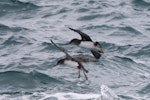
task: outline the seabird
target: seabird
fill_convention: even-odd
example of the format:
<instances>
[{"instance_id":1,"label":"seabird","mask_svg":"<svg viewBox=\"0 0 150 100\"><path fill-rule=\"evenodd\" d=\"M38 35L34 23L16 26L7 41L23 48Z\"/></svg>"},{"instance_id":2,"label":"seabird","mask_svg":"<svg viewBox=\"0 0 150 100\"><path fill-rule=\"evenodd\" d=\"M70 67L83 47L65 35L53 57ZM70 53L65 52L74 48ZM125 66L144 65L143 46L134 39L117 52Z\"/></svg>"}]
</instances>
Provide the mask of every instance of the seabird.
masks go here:
<instances>
[{"instance_id":1,"label":"seabird","mask_svg":"<svg viewBox=\"0 0 150 100\"><path fill-rule=\"evenodd\" d=\"M77 33L81 36L81 41L80 39L76 39L76 38L71 40L69 43L69 44L73 44L86 48L90 49L95 58L98 59L101 57L101 53L104 53L102 47L100 43L96 41L97 42L93 42L93 40L86 34L78 30L68 27L69 29Z\"/></svg>"},{"instance_id":2,"label":"seabird","mask_svg":"<svg viewBox=\"0 0 150 100\"><path fill-rule=\"evenodd\" d=\"M66 57L58 61L56 65L60 64L64 64L68 65L72 67L75 67L79 69L79 73L78 78L80 78L80 70L82 70L84 75L87 81L87 79L88 79L86 75L87 72L88 74L88 70L86 70L79 60L76 59L69 55L65 49L61 47L60 47L57 45L51 40L51 43L63 52L65 53Z\"/></svg>"}]
</instances>

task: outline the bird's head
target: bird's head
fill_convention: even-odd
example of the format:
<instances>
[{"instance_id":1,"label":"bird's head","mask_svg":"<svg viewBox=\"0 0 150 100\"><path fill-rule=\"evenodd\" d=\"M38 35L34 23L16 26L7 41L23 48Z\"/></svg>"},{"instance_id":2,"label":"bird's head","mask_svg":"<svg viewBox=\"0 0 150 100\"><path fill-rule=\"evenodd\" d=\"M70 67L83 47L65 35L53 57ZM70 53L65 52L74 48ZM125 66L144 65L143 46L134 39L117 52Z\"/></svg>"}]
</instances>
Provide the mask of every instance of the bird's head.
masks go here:
<instances>
[{"instance_id":1,"label":"bird's head","mask_svg":"<svg viewBox=\"0 0 150 100\"><path fill-rule=\"evenodd\" d=\"M95 42L94 44L98 49L99 47L99 52L101 53L105 53L103 51L103 49L100 43L99 42Z\"/></svg>"}]
</instances>

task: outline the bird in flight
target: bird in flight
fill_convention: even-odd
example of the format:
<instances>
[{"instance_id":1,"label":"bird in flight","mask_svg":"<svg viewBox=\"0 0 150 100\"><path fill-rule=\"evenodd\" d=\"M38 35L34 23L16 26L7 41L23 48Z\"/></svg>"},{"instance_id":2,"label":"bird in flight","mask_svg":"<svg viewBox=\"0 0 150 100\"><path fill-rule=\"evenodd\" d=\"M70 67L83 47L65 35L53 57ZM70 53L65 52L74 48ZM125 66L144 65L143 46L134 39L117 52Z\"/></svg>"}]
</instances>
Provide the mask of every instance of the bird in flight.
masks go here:
<instances>
[{"instance_id":1,"label":"bird in flight","mask_svg":"<svg viewBox=\"0 0 150 100\"><path fill-rule=\"evenodd\" d=\"M100 43L96 41L97 42L93 42L93 41L88 35L84 33L79 30L74 29L69 27L69 29L77 33L81 36L81 39L79 39L75 38L70 41L69 44L74 44L78 46L90 49L95 58L98 59L100 58L102 53L104 53L102 47Z\"/></svg>"},{"instance_id":2,"label":"bird in flight","mask_svg":"<svg viewBox=\"0 0 150 100\"><path fill-rule=\"evenodd\" d=\"M51 40L51 43L61 51L64 53L65 53L65 55L66 57L62 59L59 60L56 65L61 64L65 64L72 67L79 69L78 78L80 78L80 70L82 70L86 80L88 79L87 75L85 74L88 73L88 70L85 69L83 65L82 65L80 60L72 57L73 56L70 56L64 48L60 47L57 45Z\"/></svg>"}]
</instances>

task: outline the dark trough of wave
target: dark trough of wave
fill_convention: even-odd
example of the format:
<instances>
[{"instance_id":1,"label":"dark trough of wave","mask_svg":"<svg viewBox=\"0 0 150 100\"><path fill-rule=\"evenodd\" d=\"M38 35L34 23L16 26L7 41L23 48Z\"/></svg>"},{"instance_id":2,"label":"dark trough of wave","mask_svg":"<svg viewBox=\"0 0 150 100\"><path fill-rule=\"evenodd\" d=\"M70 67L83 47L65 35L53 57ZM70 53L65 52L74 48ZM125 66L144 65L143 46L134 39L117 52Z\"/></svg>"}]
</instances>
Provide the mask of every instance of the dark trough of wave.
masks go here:
<instances>
[{"instance_id":1,"label":"dark trough of wave","mask_svg":"<svg viewBox=\"0 0 150 100\"><path fill-rule=\"evenodd\" d=\"M3 72L0 72L0 85L1 93L9 91L15 92L13 91L29 90L40 89L38 88L49 86L47 85L57 84L61 84L62 82L57 79L54 78L42 73L35 71L33 71L29 73L27 73L19 71L7 71Z\"/></svg>"}]
</instances>

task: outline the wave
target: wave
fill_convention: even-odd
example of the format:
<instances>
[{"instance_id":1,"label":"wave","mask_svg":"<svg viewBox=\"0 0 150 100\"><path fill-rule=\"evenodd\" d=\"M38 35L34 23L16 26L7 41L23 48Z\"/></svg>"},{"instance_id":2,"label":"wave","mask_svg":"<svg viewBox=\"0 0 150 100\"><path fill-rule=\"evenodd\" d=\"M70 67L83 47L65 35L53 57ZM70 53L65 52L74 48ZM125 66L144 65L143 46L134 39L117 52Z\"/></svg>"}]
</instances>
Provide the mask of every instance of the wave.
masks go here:
<instances>
[{"instance_id":1,"label":"wave","mask_svg":"<svg viewBox=\"0 0 150 100\"><path fill-rule=\"evenodd\" d=\"M79 21L86 21L93 20L98 18L102 18L111 17L111 19L109 21L121 19L126 18L126 16L122 14L113 12L109 12L111 13L101 14L93 14L91 13L90 15L90 13L87 15L82 16L76 19ZM79 11L80 11L80 10L79 9ZM82 10L81 9L81 11L82 11Z\"/></svg>"},{"instance_id":2,"label":"wave","mask_svg":"<svg viewBox=\"0 0 150 100\"><path fill-rule=\"evenodd\" d=\"M49 42L44 42L40 45L42 45L42 47L41 51L48 51L52 50L52 46L50 42L48 43Z\"/></svg>"},{"instance_id":3,"label":"wave","mask_svg":"<svg viewBox=\"0 0 150 100\"><path fill-rule=\"evenodd\" d=\"M59 7L55 6L50 6L53 8L50 10L54 10L51 12L48 11L48 14L45 15L41 18L45 18L56 15L65 14L66 12L66 15L69 10L70 12L70 9L66 7L61 8L57 10L55 10Z\"/></svg>"},{"instance_id":4,"label":"wave","mask_svg":"<svg viewBox=\"0 0 150 100\"><path fill-rule=\"evenodd\" d=\"M142 57L146 56L144 57L149 57L148 53L149 55L150 53L150 47L149 49L150 45L150 44L145 45L141 44L136 44L138 45L133 45L132 48L136 48L137 49L132 49L132 51L130 51L127 55L139 57L144 56ZM136 50L136 51L135 52L135 50Z\"/></svg>"},{"instance_id":5,"label":"wave","mask_svg":"<svg viewBox=\"0 0 150 100\"><path fill-rule=\"evenodd\" d=\"M113 17L111 18L109 18L111 19L107 21L109 22L119 20L124 20L122 19L127 18L127 16L121 13L112 12L112 14L111 12L109 16Z\"/></svg>"},{"instance_id":6,"label":"wave","mask_svg":"<svg viewBox=\"0 0 150 100\"><path fill-rule=\"evenodd\" d=\"M142 77L149 77L150 73L149 75L150 71L148 66L147 68L147 65L139 63L135 60L133 58L127 57L115 56L115 60L113 60L118 62L123 66L124 66L125 69L130 71L133 70L133 72L138 74Z\"/></svg>"},{"instance_id":7,"label":"wave","mask_svg":"<svg viewBox=\"0 0 150 100\"><path fill-rule=\"evenodd\" d=\"M150 47L149 49L150 45L150 44L139 44L129 45L131 44L127 45L118 45L114 43L102 42L101 41L102 47L103 47L105 52L110 53L112 52L116 54L116 53L123 54L125 55L123 56L135 57L133 58L137 57L141 58L142 56L144 60L144 58L149 58L150 56L147 54L150 54ZM131 62L131 59L127 59L130 60Z\"/></svg>"},{"instance_id":8,"label":"wave","mask_svg":"<svg viewBox=\"0 0 150 100\"><path fill-rule=\"evenodd\" d=\"M121 59L123 61L127 62L134 63L134 60L130 58L126 57L116 56L114 57Z\"/></svg>"},{"instance_id":9,"label":"wave","mask_svg":"<svg viewBox=\"0 0 150 100\"><path fill-rule=\"evenodd\" d=\"M10 0L11 2L16 4L26 6L34 8L33 7L35 8L40 7L30 2L25 2L18 0Z\"/></svg>"},{"instance_id":10,"label":"wave","mask_svg":"<svg viewBox=\"0 0 150 100\"><path fill-rule=\"evenodd\" d=\"M116 28L111 26L105 25L91 25L93 26L88 26L84 29L88 29L86 30L90 29L88 30L93 29L99 29L99 28L103 30L115 29Z\"/></svg>"},{"instance_id":11,"label":"wave","mask_svg":"<svg viewBox=\"0 0 150 100\"><path fill-rule=\"evenodd\" d=\"M128 36L132 37L130 36L134 37L133 36L135 37L143 35L144 37L144 34L133 27L131 26L120 26L122 27L118 26L120 27L114 27L113 29L117 30L116 29L118 30L116 31L115 31L108 36L123 36L130 37Z\"/></svg>"},{"instance_id":12,"label":"wave","mask_svg":"<svg viewBox=\"0 0 150 100\"><path fill-rule=\"evenodd\" d=\"M80 13L84 13L90 11L88 8L81 8L79 9L78 9L74 12Z\"/></svg>"},{"instance_id":13,"label":"wave","mask_svg":"<svg viewBox=\"0 0 150 100\"><path fill-rule=\"evenodd\" d=\"M147 0L133 0L133 2L131 3L135 4L136 7L150 7L150 2Z\"/></svg>"},{"instance_id":14,"label":"wave","mask_svg":"<svg viewBox=\"0 0 150 100\"><path fill-rule=\"evenodd\" d=\"M91 25L93 26L88 26L84 28L88 30L95 29L102 30L103 31L107 31L107 32L104 32L108 34L108 36L127 36L125 37L133 36L131 37L135 36L133 37L140 36L145 36L142 32L137 29L133 27L128 25L126 26L115 26L101 25ZM109 30L110 31L112 31L113 29L113 32L108 33Z\"/></svg>"},{"instance_id":15,"label":"wave","mask_svg":"<svg viewBox=\"0 0 150 100\"><path fill-rule=\"evenodd\" d=\"M16 45L23 44L17 40L15 36L12 36L8 38L8 39L4 41L2 45L4 46L13 45L11 44Z\"/></svg>"},{"instance_id":16,"label":"wave","mask_svg":"<svg viewBox=\"0 0 150 100\"><path fill-rule=\"evenodd\" d=\"M48 86L46 85L60 83L62 82L60 81L59 80L54 78L42 73L35 71L33 71L29 73L27 73L19 71L7 71L3 72L0 72L0 85L1 93L11 91L13 90L16 91L24 89L28 89L29 90L38 88L44 86Z\"/></svg>"},{"instance_id":17,"label":"wave","mask_svg":"<svg viewBox=\"0 0 150 100\"><path fill-rule=\"evenodd\" d=\"M103 42L101 43L103 48L105 48L105 52L113 52L117 50L118 48L119 47L115 44L113 43Z\"/></svg>"},{"instance_id":18,"label":"wave","mask_svg":"<svg viewBox=\"0 0 150 100\"><path fill-rule=\"evenodd\" d=\"M120 98L121 96L121 100L149 100L149 98L147 97L141 97L129 95L119 95Z\"/></svg>"},{"instance_id":19,"label":"wave","mask_svg":"<svg viewBox=\"0 0 150 100\"><path fill-rule=\"evenodd\" d=\"M87 94L83 94L70 92L66 93L60 92L52 94L47 93L43 92L37 92L32 94L24 95L26 94L22 95L25 99L37 98L37 97L41 100L48 100L46 99L54 100L52 99L56 100L54 99L61 100L120 100L118 96L116 96L118 95L113 92L115 91L113 91L108 87L105 85L101 85L100 89L100 93L96 94L92 93ZM1 97L0 95L1 99L2 97L4 98L8 98L9 95L5 95L4 97L4 93ZM23 98L21 97L17 97L13 99L19 98ZM11 100L13 100L12 97Z\"/></svg>"},{"instance_id":20,"label":"wave","mask_svg":"<svg viewBox=\"0 0 150 100\"><path fill-rule=\"evenodd\" d=\"M95 19L101 17L103 15L98 14L95 14L91 15L87 15L77 18L77 20L82 21L87 21Z\"/></svg>"},{"instance_id":21,"label":"wave","mask_svg":"<svg viewBox=\"0 0 150 100\"><path fill-rule=\"evenodd\" d=\"M109 52L110 53L114 52L112 53L122 53L120 54L124 53L126 54L127 53L128 55L128 50L133 46L131 45L120 45L113 43L105 42L101 42L102 46L104 49L104 51L108 53Z\"/></svg>"},{"instance_id":22,"label":"wave","mask_svg":"<svg viewBox=\"0 0 150 100\"><path fill-rule=\"evenodd\" d=\"M6 9L4 10L0 10L1 15L0 16L5 16L3 15L8 14L9 11L11 14L12 11L16 11L14 12L19 11L26 11L33 10L38 8L40 7L30 2L24 2L17 0L1 0L0 3L0 8L2 9Z\"/></svg>"},{"instance_id":23,"label":"wave","mask_svg":"<svg viewBox=\"0 0 150 100\"><path fill-rule=\"evenodd\" d=\"M142 34L142 33L137 30L134 28L130 26L127 26L123 27L117 27L120 29L131 33L127 35L131 35L134 36ZM130 34L133 33L135 34Z\"/></svg>"},{"instance_id":24,"label":"wave","mask_svg":"<svg viewBox=\"0 0 150 100\"><path fill-rule=\"evenodd\" d=\"M138 92L138 93L142 94L146 95L144 94L149 94L150 92L150 83L146 83L148 84L139 91Z\"/></svg>"},{"instance_id":25,"label":"wave","mask_svg":"<svg viewBox=\"0 0 150 100\"><path fill-rule=\"evenodd\" d=\"M8 46L13 44L14 45L18 45L23 44L29 42L29 41L26 37L22 36L11 36L5 40L2 44L4 46Z\"/></svg>"},{"instance_id":26,"label":"wave","mask_svg":"<svg viewBox=\"0 0 150 100\"><path fill-rule=\"evenodd\" d=\"M25 30L29 30L29 29L21 27L12 27L2 24L0 24L0 30L6 32L10 31L13 32L17 32ZM1 34L3 34L3 32L0 33Z\"/></svg>"}]
</instances>

